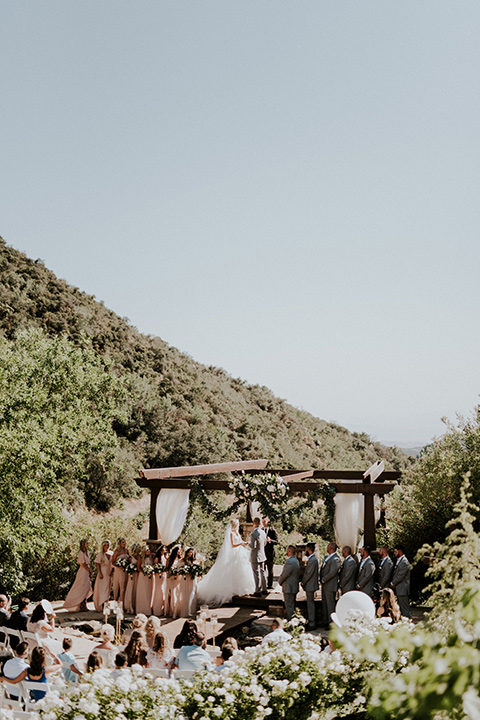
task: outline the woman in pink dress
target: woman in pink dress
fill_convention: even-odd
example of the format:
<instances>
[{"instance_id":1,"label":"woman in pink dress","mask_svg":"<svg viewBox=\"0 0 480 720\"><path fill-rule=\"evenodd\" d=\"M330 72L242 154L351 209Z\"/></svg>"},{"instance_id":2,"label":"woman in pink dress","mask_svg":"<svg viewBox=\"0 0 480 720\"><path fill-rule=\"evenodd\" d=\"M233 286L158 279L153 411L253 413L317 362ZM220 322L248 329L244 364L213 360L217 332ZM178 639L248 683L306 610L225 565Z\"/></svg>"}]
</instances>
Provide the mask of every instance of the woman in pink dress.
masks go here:
<instances>
[{"instance_id":1,"label":"woman in pink dress","mask_svg":"<svg viewBox=\"0 0 480 720\"><path fill-rule=\"evenodd\" d=\"M153 597L152 609L153 615L159 617L165 615L165 600L167 579L166 572L155 574L154 594ZM167 549L165 545L161 545L158 549L155 558L155 564L165 568L167 557Z\"/></svg>"},{"instance_id":2,"label":"woman in pink dress","mask_svg":"<svg viewBox=\"0 0 480 720\"><path fill-rule=\"evenodd\" d=\"M77 559L79 566L75 580L63 604L63 608L70 609L79 607L80 611L88 611L86 600L92 595L91 578L92 571L90 565L91 563L88 548L89 542L87 538L80 541L80 547Z\"/></svg>"},{"instance_id":3,"label":"woman in pink dress","mask_svg":"<svg viewBox=\"0 0 480 720\"><path fill-rule=\"evenodd\" d=\"M127 573L128 578L124 598L124 608L125 612L134 614L135 612L136 590L138 577L138 573L136 570L132 573ZM140 545L137 543L132 543L131 554L129 558L130 564L137 565L139 554Z\"/></svg>"},{"instance_id":4,"label":"woman in pink dress","mask_svg":"<svg viewBox=\"0 0 480 720\"><path fill-rule=\"evenodd\" d=\"M94 605L97 612L103 612L103 604L109 601L112 581L112 558L113 554L110 548L110 540L105 540L102 544L102 549L96 556L95 561L97 568L97 574L94 587L93 598Z\"/></svg>"},{"instance_id":5,"label":"woman in pink dress","mask_svg":"<svg viewBox=\"0 0 480 720\"><path fill-rule=\"evenodd\" d=\"M125 560L129 560L129 554L125 538L122 537L117 540L117 547L116 547L112 558L113 574L113 596L114 600L124 602L125 591L126 589L128 577L124 569L120 567L115 567L115 562L120 559Z\"/></svg>"},{"instance_id":6,"label":"woman in pink dress","mask_svg":"<svg viewBox=\"0 0 480 720\"><path fill-rule=\"evenodd\" d=\"M196 613L197 605L197 578L187 574L180 577L180 618L188 617ZM196 558L194 548L190 547L185 553L184 560L185 565L191 565L195 563Z\"/></svg>"},{"instance_id":7,"label":"woman in pink dress","mask_svg":"<svg viewBox=\"0 0 480 720\"><path fill-rule=\"evenodd\" d=\"M152 613L152 605L154 586L154 575L151 571L153 564L150 548L146 545L144 545L137 561L138 575L136 594L136 612L145 614L149 617Z\"/></svg>"},{"instance_id":8,"label":"woman in pink dress","mask_svg":"<svg viewBox=\"0 0 480 720\"><path fill-rule=\"evenodd\" d=\"M177 617L176 612L178 608L178 578L175 574L171 574L171 570L176 570L181 557L181 550L180 546L175 546L170 553L170 554L166 563L167 576L165 598L165 615L168 616Z\"/></svg>"}]
</instances>

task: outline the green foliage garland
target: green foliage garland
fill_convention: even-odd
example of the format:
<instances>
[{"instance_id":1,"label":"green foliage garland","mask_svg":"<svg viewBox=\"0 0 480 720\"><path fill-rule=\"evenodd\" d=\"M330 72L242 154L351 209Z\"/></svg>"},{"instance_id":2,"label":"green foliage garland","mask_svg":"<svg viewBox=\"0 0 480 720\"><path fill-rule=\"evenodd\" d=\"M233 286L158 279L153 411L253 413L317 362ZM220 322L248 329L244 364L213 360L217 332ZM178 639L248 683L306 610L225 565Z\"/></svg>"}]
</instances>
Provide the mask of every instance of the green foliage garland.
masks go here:
<instances>
[{"instance_id":1,"label":"green foliage garland","mask_svg":"<svg viewBox=\"0 0 480 720\"><path fill-rule=\"evenodd\" d=\"M315 501L324 500L328 521L328 525L333 527L333 520L335 508L334 498L337 491L326 482L322 482L313 490L309 490L303 497L289 498L289 484L281 477L267 473L257 475L248 475L242 474L236 477L232 477L229 484L231 492L235 498L232 504L227 507L220 507L199 480L192 481L190 498L191 504L198 503L207 514L215 520L224 522L239 511L242 506L249 502L258 502L261 514L269 517L271 521L280 525L284 531L289 532L293 531L303 510L311 506Z\"/></svg>"}]
</instances>

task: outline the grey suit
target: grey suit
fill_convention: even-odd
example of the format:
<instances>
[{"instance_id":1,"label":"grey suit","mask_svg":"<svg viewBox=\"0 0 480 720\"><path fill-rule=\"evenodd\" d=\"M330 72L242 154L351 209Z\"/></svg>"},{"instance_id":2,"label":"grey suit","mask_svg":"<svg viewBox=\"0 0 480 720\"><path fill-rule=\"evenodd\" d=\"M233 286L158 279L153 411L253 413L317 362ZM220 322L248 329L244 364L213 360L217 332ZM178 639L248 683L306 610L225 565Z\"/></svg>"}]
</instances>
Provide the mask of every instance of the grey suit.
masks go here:
<instances>
[{"instance_id":1,"label":"grey suit","mask_svg":"<svg viewBox=\"0 0 480 720\"><path fill-rule=\"evenodd\" d=\"M341 564L340 557L335 553L327 555L322 564L320 571L320 580L322 588L322 608L323 622L325 626L329 626L331 619L331 615L334 611L336 602L336 596L338 588L338 577Z\"/></svg>"},{"instance_id":2,"label":"grey suit","mask_svg":"<svg viewBox=\"0 0 480 720\"><path fill-rule=\"evenodd\" d=\"M375 566L374 560L369 556L364 559L363 558L360 564L357 579L357 587L363 592L372 597L373 593Z\"/></svg>"},{"instance_id":3,"label":"grey suit","mask_svg":"<svg viewBox=\"0 0 480 720\"><path fill-rule=\"evenodd\" d=\"M378 583L379 581L380 588L389 588L391 581L394 567L393 562L389 556L386 556L381 562L379 568Z\"/></svg>"},{"instance_id":4,"label":"grey suit","mask_svg":"<svg viewBox=\"0 0 480 720\"><path fill-rule=\"evenodd\" d=\"M251 534L250 538L251 556L251 562L255 579L255 593L267 592L267 580L266 557L265 549L266 541L266 535L264 531L258 527L256 527Z\"/></svg>"},{"instance_id":5,"label":"grey suit","mask_svg":"<svg viewBox=\"0 0 480 720\"><path fill-rule=\"evenodd\" d=\"M308 621L310 627L315 627L316 623L316 617L314 597L315 591L319 589L318 572L318 561L314 553L308 557L308 558L304 571L302 582L302 586L306 594Z\"/></svg>"},{"instance_id":6,"label":"grey suit","mask_svg":"<svg viewBox=\"0 0 480 720\"><path fill-rule=\"evenodd\" d=\"M283 592L287 616L287 620L291 619L295 611L295 601L299 588L300 567L298 559L294 556L289 556L286 561L278 581L282 588Z\"/></svg>"},{"instance_id":7,"label":"grey suit","mask_svg":"<svg viewBox=\"0 0 480 720\"><path fill-rule=\"evenodd\" d=\"M351 554L344 559L339 576L339 584L342 595L355 589L357 569L357 563L355 559Z\"/></svg>"},{"instance_id":8,"label":"grey suit","mask_svg":"<svg viewBox=\"0 0 480 720\"><path fill-rule=\"evenodd\" d=\"M398 558L393 572L392 583L396 593L398 602L402 616L409 618L411 617L408 598L410 587L410 564L405 555Z\"/></svg>"}]
</instances>

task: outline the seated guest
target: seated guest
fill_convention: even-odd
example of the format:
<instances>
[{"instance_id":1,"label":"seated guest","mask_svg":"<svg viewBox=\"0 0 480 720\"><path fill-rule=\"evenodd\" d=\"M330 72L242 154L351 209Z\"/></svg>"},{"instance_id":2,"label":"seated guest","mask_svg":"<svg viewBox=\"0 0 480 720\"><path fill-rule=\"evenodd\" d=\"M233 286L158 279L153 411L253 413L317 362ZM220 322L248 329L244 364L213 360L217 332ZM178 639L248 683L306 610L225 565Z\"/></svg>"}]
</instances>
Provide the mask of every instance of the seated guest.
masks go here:
<instances>
[{"instance_id":1,"label":"seated guest","mask_svg":"<svg viewBox=\"0 0 480 720\"><path fill-rule=\"evenodd\" d=\"M27 613L30 601L26 596L19 599L18 610L14 611L7 622L7 626L12 629L19 631L27 631L28 616ZM20 641L16 636L10 636L10 645L14 651L16 646Z\"/></svg>"},{"instance_id":2,"label":"seated guest","mask_svg":"<svg viewBox=\"0 0 480 720\"><path fill-rule=\"evenodd\" d=\"M0 594L0 626L7 626L10 619L10 613L9 611L12 599L3 594ZM5 634L0 630L0 641L3 642L5 641Z\"/></svg>"},{"instance_id":3,"label":"seated guest","mask_svg":"<svg viewBox=\"0 0 480 720\"><path fill-rule=\"evenodd\" d=\"M103 666L103 661L101 656L98 652L94 650L90 654L87 659L86 666L86 673L92 673L99 669Z\"/></svg>"},{"instance_id":4,"label":"seated guest","mask_svg":"<svg viewBox=\"0 0 480 720\"><path fill-rule=\"evenodd\" d=\"M160 631L161 626L161 622L159 618L153 615L148 618L148 619L145 625L145 637L146 645L150 648L152 647L156 636Z\"/></svg>"},{"instance_id":5,"label":"seated guest","mask_svg":"<svg viewBox=\"0 0 480 720\"><path fill-rule=\"evenodd\" d=\"M103 663L103 667L113 669L115 657L118 652L118 647L112 643L115 635L115 631L112 625L108 624L104 624L101 629L101 634L102 642L95 646L94 650L98 652L101 655Z\"/></svg>"},{"instance_id":6,"label":"seated guest","mask_svg":"<svg viewBox=\"0 0 480 720\"><path fill-rule=\"evenodd\" d=\"M139 632L144 639L145 635L145 626L147 622L147 618L145 614L139 613L134 618L132 622L132 628L127 628L124 633L122 640L123 645L126 646L128 643L134 632Z\"/></svg>"},{"instance_id":7,"label":"seated guest","mask_svg":"<svg viewBox=\"0 0 480 720\"><path fill-rule=\"evenodd\" d=\"M147 655L148 667L162 669L170 666L174 656L168 644L167 638L160 632L156 634L152 648L148 648Z\"/></svg>"},{"instance_id":8,"label":"seated guest","mask_svg":"<svg viewBox=\"0 0 480 720\"><path fill-rule=\"evenodd\" d=\"M62 669L65 681L68 682L76 682L78 678L82 674L77 665L75 656L71 651L73 643L72 639L69 637L65 637L62 642L63 652L58 655L58 658L62 664L63 668Z\"/></svg>"},{"instance_id":9,"label":"seated guest","mask_svg":"<svg viewBox=\"0 0 480 720\"><path fill-rule=\"evenodd\" d=\"M390 618L392 623L400 622L401 614L400 609L392 589L387 588L383 588L380 600L380 605L377 610L377 617Z\"/></svg>"},{"instance_id":10,"label":"seated guest","mask_svg":"<svg viewBox=\"0 0 480 720\"><path fill-rule=\"evenodd\" d=\"M227 637L222 644L222 649L226 646L231 646L234 650L238 650L239 649L237 639L233 637Z\"/></svg>"},{"instance_id":11,"label":"seated guest","mask_svg":"<svg viewBox=\"0 0 480 720\"><path fill-rule=\"evenodd\" d=\"M115 667L111 674L113 678L117 678L124 673L127 668L127 657L125 653L119 652L115 657Z\"/></svg>"},{"instance_id":12,"label":"seated guest","mask_svg":"<svg viewBox=\"0 0 480 720\"><path fill-rule=\"evenodd\" d=\"M28 668L27 655L28 657L28 643L24 642L19 642L15 649L15 657L8 659L5 663L3 669L3 674L7 680L18 677L22 672ZM7 689L12 699L17 700L19 695L13 691L10 691L10 687L7 684Z\"/></svg>"},{"instance_id":13,"label":"seated guest","mask_svg":"<svg viewBox=\"0 0 480 720\"><path fill-rule=\"evenodd\" d=\"M225 663L231 658L235 650L231 645L223 643L221 651L221 655L216 658L217 663L217 667L215 669L216 672L220 672L226 667Z\"/></svg>"},{"instance_id":14,"label":"seated guest","mask_svg":"<svg viewBox=\"0 0 480 720\"><path fill-rule=\"evenodd\" d=\"M43 646L47 646L52 653L56 655L61 652L62 648L60 641L54 639L53 634L55 630L55 613L52 613L52 618L50 623L48 620L47 615L41 603L39 603L34 610L27 625L27 631L36 634L41 640Z\"/></svg>"},{"instance_id":15,"label":"seated guest","mask_svg":"<svg viewBox=\"0 0 480 720\"><path fill-rule=\"evenodd\" d=\"M284 630L284 625L283 620L279 618L275 618L272 622L272 631L263 637L262 644L266 644L270 642L275 642L287 640L290 640L292 636Z\"/></svg>"},{"instance_id":16,"label":"seated guest","mask_svg":"<svg viewBox=\"0 0 480 720\"><path fill-rule=\"evenodd\" d=\"M204 633L197 632L193 638L192 644L181 647L172 665L180 670L212 670L212 665L210 656L204 648L206 644Z\"/></svg>"},{"instance_id":17,"label":"seated guest","mask_svg":"<svg viewBox=\"0 0 480 720\"><path fill-rule=\"evenodd\" d=\"M47 615L41 603L38 603L27 623L27 632L36 633L41 638L47 638L55 629L55 613L52 613L52 619L50 623L48 620Z\"/></svg>"},{"instance_id":18,"label":"seated guest","mask_svg":"<svg viewBox=\"0 0 480 720\"><path fill-rule=\"evenodd\" d=\"M137 631L134 631L124 651L127 658L127 663L129 667L136 664L147 667L147 650L144 641L143 635Z\"/></svg>"},{"instance_id":19,"label":"seated guest","mask_svg":"<svg viewBox=\"0 0 480 720\"><path fill-rule=\"evenodd\" d=\"M47 675L57 671L61 668L61 664L58 658L50 653L53 663L47 666L46 662L48 649L38 646L33 648L30 665L19 674L16 678L12 678L7 681L12 684L20 683L26 678L33 681L47 684ZM31 690L32 697L36 701L42 699L46 694L46 690Z\"/></svg>"},{"instance_id":20,"label":"seated guest","mask_svg":"<svg viewBox=\"0 0 480 720\"><path fill-rule=\"evenodd\" d=\"M186 645L192 645L194 636L197 632L197 627L195 622L191 620L186 620L183 626L181 631L175 638L173 645L174 649L178 649Z\"/></svg>"}]
</instances>

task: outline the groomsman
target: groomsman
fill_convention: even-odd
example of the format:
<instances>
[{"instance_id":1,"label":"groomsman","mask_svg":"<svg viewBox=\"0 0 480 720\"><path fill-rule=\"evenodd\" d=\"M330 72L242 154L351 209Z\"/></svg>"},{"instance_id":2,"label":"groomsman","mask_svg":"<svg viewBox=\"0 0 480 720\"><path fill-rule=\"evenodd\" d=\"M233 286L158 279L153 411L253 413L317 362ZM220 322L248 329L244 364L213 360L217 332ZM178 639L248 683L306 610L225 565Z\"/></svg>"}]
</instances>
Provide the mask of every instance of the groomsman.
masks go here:
<instances>
[{"instance_id":1,"label":"groomsman","mask_svg":"<svg viewBox=\"0 0 480 720\"><path fill-rule=\"evenodd\" d=\"M296 556L296 551L295 546L289 545L287 549L287 560L284 565L283 569L278 582L282 588L284 597L284 601L286 609L287 620L291 619L295 612L295 602L299 587L300 567L299 562Z\"/></svg>"},{"instance_id":2,"label":"groomsman","mask_svg":"<svg viewBox=\"0 0 480 720\"><path fill-rule=\"evenodd\" d=\"M379 555L381 559L379 567L378 578L378 582L381 589L385 588L389 588L392 578L394 566L389 554L389 548L386 546L380 546L379 551Z\"/></svg>"},{"instance_id":3,"label":"groomsman","mask_svg":"<svg viewBox=\"0 0 480 720\"><path fill-rule=\"evenodd\" d=\"M402 616L409 618L411 617L409 604L410 576L410 564L404 553L404 549L403 545L397 545L394 549L394 553L397 559L393 573L391 586L395 591Z\"/></svg>"},{"instance_id":4,"label":"groomsman","mask_svg":"<svg viewBox=\"0 0 480 720\"><path fill-rule=\"evenodd\" d=\"M306 545L307 561L304 570L302 581L302 586L306 593L308 621L307 630L314 630L316 626L316 617L314 597L315 591L319 589L318 574L318 561L315 555L315 543L309 541Z\"/></svg>"},{"instance_id":5,"label":"groomsman","mask_svg":"<svg viewBox=\"0 0 480 720\"><path fill-rule=\"evenodd\" d=\"M351 546L344 546L342 549L342 554L344 559L339 576L339 584L342 595L355 589L357 569L357 562L352 555Z\"/></svg>"},{"instance_id":6,"label":"groomsman","mask_svg":"<svg viewBox=\"0 0 480 720\"><path fill-rule=\"evenodd\" d=\"M370 549L368 546L364 546L360 551L362 559L359 566L356 588L361 591L372 597L373 593L374 578L375 568L375 564L370 556Z\"/></svg>"},{"instance_id":7,"label":"groomsman","mask_svg":"<svg viewBox=\"0 0 480 720\"><path fill-rule=\"evenodd\" d=\"M278 544L278 536L276 530L269 525L269 517L262 517L262 525L267 538L267 542L265 547L267 571L267 589L273 589L273 570L275 554L275 545Z\"/></svg>"},{"instance_id":8,"label":"groomsman","mask_svg":"<svg viewBox=\"0 0 480 720\"><path fill-rule=\"evenodd\" d=\"M260 528L260 518L256 517L253 521L254 529L250 537L251 559L252 568L254 573L255 581L255 596L267 595L266 554L265 555L266 535Z\"/></svg>"},{"instance_id":9,"label":"groomsman","mask_svg":"<svg viewBox=\"0 0 480 720\"><path fill-rule=\"evenodd\" d=\"M320 580L322 591L322 607L323 623L324 627L329 627L331 620L331 615L335 608L336 600L336 596L338 588L338 577L341 564L341 560L336 551L337 547L336 543L330 542L327 546L327 554L324 559L320 571Z\"/></svg>"}]
</instances>

